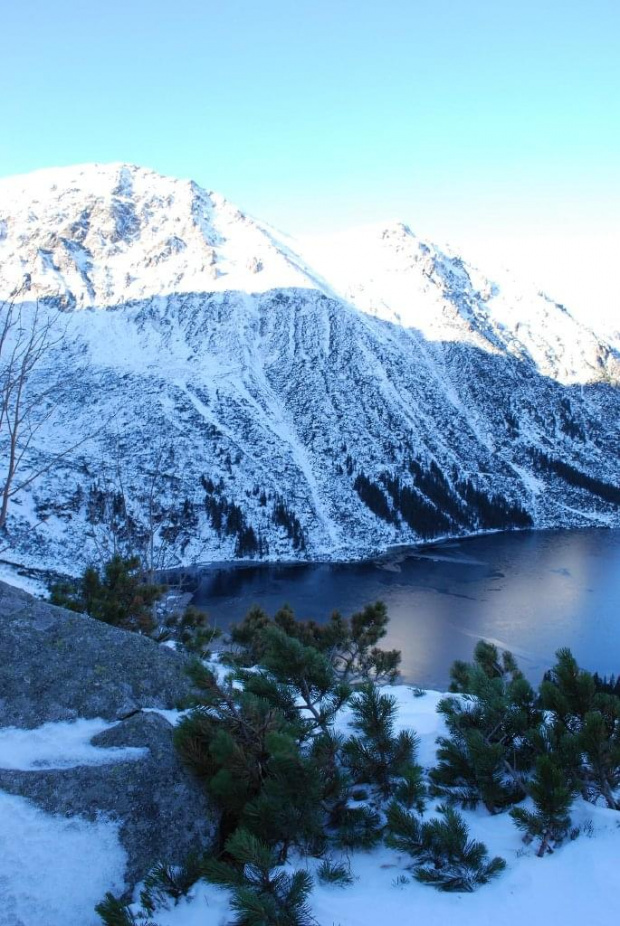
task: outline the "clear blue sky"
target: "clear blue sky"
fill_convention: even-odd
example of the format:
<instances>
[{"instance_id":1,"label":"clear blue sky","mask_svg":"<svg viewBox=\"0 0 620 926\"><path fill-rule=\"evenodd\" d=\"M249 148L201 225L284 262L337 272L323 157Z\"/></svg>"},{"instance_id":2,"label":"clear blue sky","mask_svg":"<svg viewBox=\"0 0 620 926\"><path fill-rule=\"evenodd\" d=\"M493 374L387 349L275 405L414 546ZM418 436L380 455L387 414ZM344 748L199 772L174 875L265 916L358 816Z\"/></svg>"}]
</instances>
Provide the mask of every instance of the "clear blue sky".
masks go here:
<instances>
[{"instance_id":1,"label":"clear blue sky","mask_svg":"<svg viewBox=\"0 0 620 926\"><path fill-rule=\"evenodd\" d=\"M179 177L192 177L207 188L219 190L244 208L294 234L398 217L430 237L498 249L521 248L527 259L558 242L610 243L620 214L620 0L424 0L253 0L124 0L3 1L1 18L0 175L87 161L130 161Z\"/></svg>"}]
</instances>

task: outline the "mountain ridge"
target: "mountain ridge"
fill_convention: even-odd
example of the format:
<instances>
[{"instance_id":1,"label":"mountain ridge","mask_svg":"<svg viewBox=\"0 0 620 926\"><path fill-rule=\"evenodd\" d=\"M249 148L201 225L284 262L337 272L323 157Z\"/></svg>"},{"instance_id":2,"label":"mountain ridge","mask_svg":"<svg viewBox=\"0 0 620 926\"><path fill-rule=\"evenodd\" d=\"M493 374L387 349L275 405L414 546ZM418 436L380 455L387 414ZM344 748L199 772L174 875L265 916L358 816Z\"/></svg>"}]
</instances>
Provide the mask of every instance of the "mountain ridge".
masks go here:
<instances>
[{"instance_id":1,"label":"mountain ridge","mask_svg":"<svg viewBox=\"0 0 620 926\"><path fill-rule=\"evenodd\" d=\"M135 167L108 165L60 169L30 185L26 176L0 186L0 296L17 289L25 313L36 302L62 314L70 344L88 361L78 384L71 380L71 361L56 349L37 373L39 383L66 368L67 385L28 456L32 468L67 445L68 435L85 437L78 451L14 500L10 523L13 553L23 561L41 561L66 570L95 556L103 534L125 534L124 542L145 542L145 485L155 472L162 501L154 530L160 547L169 544L170 565L243 556L274 559L355 558L399 544L502 527L620 525L617 491L620 362L614 348L542 293L520 290L512 280L492 281L462 260L415 236L403 222L342 235L342 246L311 247L250 218L218 194Z\"/></svg>"}]
</instances>

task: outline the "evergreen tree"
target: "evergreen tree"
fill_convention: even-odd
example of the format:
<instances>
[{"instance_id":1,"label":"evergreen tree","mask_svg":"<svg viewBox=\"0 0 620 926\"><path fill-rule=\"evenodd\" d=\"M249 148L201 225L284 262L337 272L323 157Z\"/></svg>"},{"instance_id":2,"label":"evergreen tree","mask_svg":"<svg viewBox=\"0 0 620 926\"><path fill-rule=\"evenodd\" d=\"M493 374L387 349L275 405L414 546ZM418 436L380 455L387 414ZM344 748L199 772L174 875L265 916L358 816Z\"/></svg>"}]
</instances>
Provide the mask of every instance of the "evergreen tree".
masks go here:
<instances>
[{"instance_id":1,"label":"evergreen tree","mask_svg":"<svg viewBox=\"0 0 620 926\"><path fill-rule=\"evenodd\" d=\"M167 626L174 627L178 622L179 632L179 641L185 650L203 659L208 659L211 654L211 646L221 635L221 631L210 625L207 614L190 604L184 611L179 621L175 616L167 621Z\"/></svg>"},{"instance_id":2,"label":"evergreen tree","mask_svg":"<svg viewBox=\"0 0 620 926\"><path fill-rule=\"evenodd\" d=\"M365 474L361 473L356 476L353 487L366 506L378 517L390 523L396 523L396 516L390 507L388 500L379 486L371 481Z\"/></svg>"},{"instance_id":3,"label":"evergreen tree","mask_svg":"<svg viewBox=\"0 0 620 926\"><path fill-rule=\"evenodd\" d=\"M309 756L317 769L322 786L322 807L325 814L324 823L326 836L338 847L349 850L374 848L382 839L382 817L372 805L353 803L355 791L350 773L343 762L342 753L345 737L330 731L326 733L320 733L312 738Z\"/></svg>"},{"instance_id":4,"label":"evergreen tree","mask_svg":"<svg viewBox=\"0 0 620 926\"><path fill-rule=\"evenodd\" d=\"M175 742L184 760L198 775L221 812L219 842L221 848L232 833L241 825L253 831L278 851L284 861L290 844L306 848L322 842L321 809L322 786L318 769L302 752L301 745L307 735L306 724L293 709L293 699L289 698L286 710L256 692L238 687L231 676L226 682L219 682L213 672L196 663L192 671L194 683L199 693L197 697L198 707L182 720L175 730Z\"/></svg>"},{"instance_id":5,"label":"evergreen tree","mask_svg":"<svg viewBox=\"0 0 620 926\"><path fill-rule=\"evenodd\" d=\"M288 505L283 500L278 498L275 503L272 514L272 520L276 525L285 529L287 535L291 541L293 548L303 551L306 545L306 538L301 523L295 513L289 509Z\"/></svg>"},{"instance_id":6,"label":"evergreen tree","mask_svg":"<svg viewBox=\"0 0 620 926\"><path fill-rule=\"evenodd\" d=\"M583 489L614 505L620 505L620 487L597 479L575 468L566 462L549 456L535 449L530 450L534 461L541 470L555 473L570 485Z\"/></svg>"},{"instance_id":7,"label":"evergreen tree","mask_svg":"<svg viewBox=\"0 0 620 926\"><path fill-rule=\"evenodd\" d=\"M361 611L354 613L348 622L343 620L337 612L332 617L331 622L335 628L343 627L344 631L341 639L333 654L334 667L342 679L351 683L368 681L393 683L398 678L401 655L397 650L384 651L376 645L386 635L389 619L385 603L379 600L373 604L365 606ZM329 626L326 635L329 641Z\"/></svg>"},{"instance_id":8,"label":"evergreen tree","mask_svg":"<svg viewBox=\"0 0 620 926\"><path fill-rule=\"evenodd\" d=\"M451 670L452 688L464 693L460 698L448 697L439 702L438 711L443 714L450 736L438 738L438 765L430 771L431 793L460 803L465 807L475 807L481 801L490 813L496 813L525 797L525 779L534 762L536 751L532 741L543 720L533 688L523 677L511 653L499 654L496 646L480 641L475 650L475 663L456 662Z\"/></svg>"},{"instance_id":9,"label":"evergreen tree","mask_svg":"<svg viewBox=\"0 0 620 926\"><path fill-rule=\"evenodd\" d=\"M399 784L403 794L407 794L411 805L422 802L424 793L421 768L415 764L416 736L410 731L402 731L395 736L396 702L393 696L382 694L374 684L365 684L350 702L353 714L352 727L359 733L345 741L342 752L343 761L355 782L374 785L384 799L390 797Z\"/></svg>"},{"instance_id":10,"label":"evergreen tree","mask_svg":"<svg viewBox=\"0 0 620 926\"><path fill-rule=\"evenodd\" d=\"M161 596L164 587L145 581L145 574L138 556L126 558L115 555L100 568L92 566L87 568L80 579L73 582L62 582L51 585L51 603L86 614L98 620L126 629L149 633L154 630L153 605Z\"/></svg>"},{"instance_id":11,"label":"evergreen tree","mask_svg":"<svg viewBox=\"0 0 620 926\"><path fill-rule=\"evenodd\" d=\"M593 672L593 677L597 691L618 696L620 696L620 676L616 677L613 673L608 680L607 676L600 677L597 672Z\"/></svg>"},{"instance_id":12,"label":"evergreen tree","mask_svg":"<svg viewBox=\"0 0 620 926\"><path fill-rule=\"evenodd\" d=\"M241 623L232 627L230 633L230 639L239 652L226 654L230 661L237 665L254 666L260 663L265 651L266 645L263 639L263 631L272 624L271 618L260 606L254 605L249 610Z\"/></svg>"},{"instance_id":13,"label":"evergreen tree","mask_svg":"<svg viewBox=\"0 0 620 926\"><path fill-rule=\"evenodd\" d=\"M557 845L561 843L570 830L571 823L569 813L574 797L561 767L556 764L551 756L545 754L537 759L536 771L528 787L528 791L534 803L535 811L530 811L520 807L514 808L510 813L516 825L525 832L525 840L530 841L535 838L540 838L540 844L537 854L540 858L547 852L552 851L551 844Z\"/></svg>"},{"instance_id":14,"label":"evergreen tree","mask_svg":"<svg viewBox=\"0 0 620 926\"><path fill-rule=\"evenodd\" d=\"M595 707L596 685L591 674L580 669L574 657L568 648L563 648L556 652L556 663L547 679L543 681L540 687L541 700L544 709L554 714L554 722L562 726L566 732L575 733L581 728L585 715Z\"/></svg>"},{"instance_id":15,"label":"evergreen tree","mask_svg":"<svg viewBox=\"0 0 620 926\"><path fill-rule=\"evenodd\" d=\"M224 684L200 664L193 667L197 709L178 726L175 739L183 757L203 779L206 788L221 810L220 848L240 825L258 836L284 860L291 845L315 852L322 851L328 838L341 847L370 847L381 839L381 817L376 807L351 803L353 782L364 779L375 785L380 796L398 790L404 802L421 807L423 796L422 772L413 760L415 741L408 731L394 736L395 699L381 695L370 682L360 689L353 712L359 733L347 742L332 732L334 716L351 695L350 685L340 678L332 660L334 640L357 641L349 650L350 670L358 671L374 642L385 632L386 612L382 604L355 615L350 624L336 615L323 633L311 622L297 622L289 608L282 608L272 620L255 608L237 630L236 643L242 647L240 663L255 655L260 663L251 672L239 667ZM317 639L322 649L312 645Z\"/></svg>"},{"instance_id":16,"label":"evergreen tree","mask_svg":"<svg viewBox=\"0 0 620 926\"><path fill-rule=\"evenodd\" d=\"M404 808L394 800L387 811L387 845L412 856L414 876L419 881L443 891L472 891L498 874L505 868L505 861L498 857L488 860L488 853L484 844L470 839L467 827L463 819L453 807L443 806L438 807L441 817L422 823L419 817Z\"/></svg>"},{"instance_id":17,"label":"evergreen tree","mask_svg":"<svg viewBox=\"0 0 620 926\"><path fill-rule=\"evenodd\" d=\"M477 683L477 677L480 672L489 679L500 679L505 682L518 680L523 678L512 653L508 651L499 652L496 646L484 640L478 640L474 650L474 660L473 664L457 660L453 664L450 671L451 682L450 687L450 692L472 693Z\"/></svg>"},{"instance_id":18,"label":"evergreen tree","mask_svg":"<svg viewBox=\"0 0 620 926\"><path fill-rule=\"evenodd\" d=\"M266 627L263 638L265 648L261 666L280 686L285 686L295 703L296 710L302 711L312 728L327 732L336 714L349 699L351 692L350 685L338 680L332 664L326 656L314 647L306 645L277 626ZM256 684L256 679L249 675L245 677L246 687Z\"/></svg>"},{"instance_id":19,"label":"evergreen tree","mask_svg":"<svg viewBox=\"0 0 620 926\"><path fill-rule=\"evenodd\" d=\"M620 809L620 798L614 793L620 786L620 699L612 695L598 695L597 700L598 710L586 713L577 739L582 758L584 771L590 798L594 800L599 796L603 797L608 807L615 810Z\"/></svg>"},{"instance_id":20,"label":"evergreen tree","mask_svg":"<svg viewBox=\"0 0 620 926\"><path fill-rule=\"evenodd\" d=\"M286 860L290 846L294 845L315 855L323 852L326 842L323 827L323 786L317 767L308 757L301 755L298 747L285 736L271 736L268 742L270 753L267 772L258 795L245 806L241 822L270 846L277 847L279 861Z\"/></svg>"},{"instance_id":21,"label":"evergreen tree","mask_svg":"<svg viewBox=\"0 0 620 926\"><path fill-rule=\"evenodd\" d=\"M303 621L297 620L291 608L285 605L271 619L264 610L256 606L251 609L242 622L231 629L231 640L237 650L227 655L229 660L236 665L253 666L263 662L268 646L267 629L273 626L279 628L283 633L309 647L316 649L328 659L340 681L351 685L371 680L379 682L392 682L396 680L401 657L399 651L383 651L377 644L386 635L389 618L385 604L380 601L365 607L348 619L334 611L325 625L311 620Z\"/></svg>"},{"instance_id":22,"label":"evergreen tree","mask_svg":"<svg viewBox=\"0 0 620 926\"><path fill-rule=\"evenodd\" d=\"M429 773L431 783L430 792L433 796L440 796L455 801L465 808L474 808L481 802L490 813L496 813L525 796L523 790L515 790L514 786L507 778L503 765L504 748L501 743L488 743L480 730L470 730L463 732L456 730L451 738L439 737L437 755L438 763Z\"/></svg>"},{"instance_id":23,"label":"evergreen tree","mask_svg":"<svg viewBox=\"0 0 620 926\"><path fill-rule=\"evenodd\" d=\"M497 856L488 861L488 851L483 843L470 839L468 829L463 819L453 807L439 806L443 819L436 818L422 825L422 840L413 875L419 882L433 886L442 891L458 891L471 892L491 879L505 869L505 860Z\"/></svg>"},{"instance_id":24,"label":"evergreen tree","mask_svg":"<svg viewBox=\"0 0 620 926\"><path fill-rule=\"evenodd\" d=\"M586 800L595 800L601 795L611 809L620 809L620 801L613 792L620 786L620 699L616 695L600 691L592 674L580 668L569 649L561 649L556 653L557 662L541 686L541 701L550 718L550 728L547 733L555 758L574 787L580 791Z\"/></svg>"},{"instance_id":25,"label":"evergreen tree","mask_svg":"<svg viewBox=\"0 0 620 926\"><path fill-rule=\"evenodd\" d=\"M278 861L274 852L257 837L245 829L239 829L226 843L225 850L230 861L212 860L205 865L205 876L210 882L229 889L232 893L230 904L236 916L235 926L310 926L315 923L308 906L307 900L312 888L312 880L307 871L299 870L291 874L278 869Z\"/></svg>"}]
</instances>

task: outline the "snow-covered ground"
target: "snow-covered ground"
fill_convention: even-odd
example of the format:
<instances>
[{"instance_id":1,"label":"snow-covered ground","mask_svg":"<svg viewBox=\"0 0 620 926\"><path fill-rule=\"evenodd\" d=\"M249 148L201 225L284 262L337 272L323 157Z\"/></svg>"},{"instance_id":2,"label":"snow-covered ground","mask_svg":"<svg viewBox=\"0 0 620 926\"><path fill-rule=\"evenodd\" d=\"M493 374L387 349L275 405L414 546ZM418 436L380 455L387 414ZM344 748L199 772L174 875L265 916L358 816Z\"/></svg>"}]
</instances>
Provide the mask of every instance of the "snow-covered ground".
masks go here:
<instances>
[{"instance_id":1,"label":"snow-covered ground","mask_svg":"<svg viewBox=\"0 0 620 926\"><path fill-rule=\"evenodd\" d=\"M114 762L135 760L146 754L146 749L134 747L99 747L91 744L92 738L116 725L101 719L81 719L73 721L48 722L35 729L22 729L14 727L0 728L0 768L18 770L64 769L83 765L102 765Z\"/></svg>"},{"instance_id":2,"label":"snow-covered ground","mask_svg":"<svg viewBox=\"0 0 620 926\"><path fill-rule=\"evenodd\" d=\"M573 815L574 822L593 823L592 836L582 835L545 859L537 859L532 849L525 849L512 822L505 816L483 819L471 813L464 814L474 836L486 842L491 854L501 854L508 862L506 871L496 879L472 894L445 894L415 882L397 883L399 876L408 876L406 859L387 849L352 854L350 861L354 884L345 888L316 884L311 899L312 910L319 926L407 926L411 923L440 926L548 926L556 922L568 926L609 923L620 914L620 901L617 888L617 874L620 861L620 834L612 812L583 805ZM209 885L200 885L188 899L183 899L177 906L157 913L157 922L162 926L224 926L232 921L225 891ZM316 864L309 864L311 872Z\"/></svg>"},{"instance_id":3,"label":"snow-covered ground","mask_svg":"<svg viewBox=\"0 0 620 926\"><path fill-rule=\"evenodd\" d=\"M574 825L582 827L582 835L542 860L536 857L534 847L525 847L517 830L507 815L491 817L482 810L464 813L473 837L485 841L491 856L500 855L508 861L505 873L473 894L444 894L416 883L409 875L407 858L383 847L367 853L355 852L344 858L349 865L355 884L345 888L321 885L317 880L311 898L311 907L319 926L381 926L386 923L402 926L414 921L430 926L491 926L500 922L508 926L548 926L553 919L570 926L586 922L601 923L620 913L620 900L614 883L620 859L620 815L578 800L572 813ZM389 690L396 697L399 709L399 728L413 728L420 738L419 759L425 767L434 763L436 737L446 730L436 708L442 695L432 690L417 698L407 686L397 686ZM159 926L224 926L232 920L225 890L202 883L176 905L157 912ZM319 864L314 860L297 859L293 867L307 867L312 874ZM343 712L338 726L346 729L347 713ZM400 876L409 877L409 883L399 883Z\"/></svg>"},{"instance_id":4,"label":"snow-covered ground","mask_svg":"<svg viewBox=\"0 0 620 926\"><path fill-rule=\"evenodd\" d=\"M107 890L123 891L126 855L118 836L118 822L103 818L92 821L82 818L48 814L26 799L0 791L0 926L89 926L100 922L93 909ZM146 750L132 747L104 748L93 746L90 739L115 725L100 719L80 719L73 722L47 723L36 729L0 728L0 769L21 771L59 769L138 759Z\"/></svg>"},{"instance_id":5,"label":"snow-covered ground","mask_svg":"<svg viewBox=\"0 0 620 926\"><path fill-rule=\"evenodd\" d=\"M349 863L354 884L345 888L321 885L316 879L310 904L319 926L405 926L414 922L430 926L498 926L550 926L554 921L569 926L586 923L603 924L620 915L620 895L617 889L617 874L620 863L620 814L578 799L572 811L573 824L583 829L579 837L543 859L537 859L534 846L525 847L520 834L507 814L491 816L483 810L463 812L473 837L486 843L490 856L501 855L507 862L506 872L473 894L446 894L415 882L408 871L409 858L384 847L368 852L354 852L342 860ZM398 728L415 729L420 739L419 760L426 768L434 763L436 737L446 731L441 717L435 712L442 694L431 690L416 698L407 686L396 686L389 690L396 698L399 709ZM188 898L156 915L159 926L225 926L232 920L225 890L200 883ZM318 866L318 861L298 859L293 867L307 867L312 874ZM338 726L346 729L347 711L343 712ZM408 884L397 880L402 876L409 877ZM432 817L432 804L426 814Z\"/></svg>"},{"instance_id":6,"label":"snow-covered ground","mask_svg":"<svg viewBox=\"0 0 620 926\"><path fill-rule=\"evenodd\" d=\"M90 926L101 922L94 912L94 905L101 900L106 890L122 890L126 856L118 838L118 827L116 823L104 820L90 821L47 814L25 799L0 792L0 926Z\"/></svg>"},{"instance_id":7,"label":"snow-covered ground","mask_svg":"<svg viewBox=\"0 0 620 926\"><path fill-rule=\"evenodd\" d=\"M43 580L27 574L18 566L4 562L6 563L0 563L0 580L25 591L37 597L48 597L49 593L48 586Z\"/></svg>"},{"instance_id":8,"label":"snow-covered ground","mask_svg":"<svg viewBox=\"0 0 620 926\"><path fill-rule=\"evenodd\" d=\"M569 926L610 923L620 915L620 894L617 888L617 874L620 863L620 814L579 800L572 811L573 824L582 828L579 837L543 859L536 858L534 846L525 847L519 833L507 814L491 817L482 810L464 813L473 836L485 842L491 855L502 855L508 864L505 873L473 894L444 894L408 879L407 858L383 847L368 853L355 852L346 858L354 878L354 885L344 888L315 884L310 903L319 926L404 926L413 921L429 926L497 926L547 926L554 921ZM48 816L26 801L0 793L0 926L93 926L100 922L92 910L107 890L120 891L124 859L114 824L104 821L92 822ZM104 722L80 721L75 724L55 724L33 731L4 731L4 748L0 748L0 766L35 767L37 752L40 762L75 764L91 760L88 738ZM232 920L226 891L200 883L187 898L156 913L158 926L224 926ZM435 738L445 729L436 709L441 693L430 691L417 698L406 685L391 688L399 707L399 727L413 728L420 737L419 759L426 767L434 762ZM318 867L315 860L297 859L294 866ZM344 712L340 724L346 727L347 717Z\"/></svg>"}]
</instances>

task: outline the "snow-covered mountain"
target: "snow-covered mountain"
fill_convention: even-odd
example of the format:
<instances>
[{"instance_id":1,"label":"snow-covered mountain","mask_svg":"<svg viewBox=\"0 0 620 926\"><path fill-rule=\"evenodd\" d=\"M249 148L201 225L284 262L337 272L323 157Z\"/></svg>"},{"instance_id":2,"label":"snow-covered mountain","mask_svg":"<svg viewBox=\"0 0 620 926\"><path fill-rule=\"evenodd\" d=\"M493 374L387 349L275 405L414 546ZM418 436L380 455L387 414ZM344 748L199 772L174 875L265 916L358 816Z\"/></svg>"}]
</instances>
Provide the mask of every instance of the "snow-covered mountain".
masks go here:
<instances>
[{"instance_id":1,"label":"snow-covered mountain","mask_svg":"<svg viewBox=\"0 0 620 926\"><path fill-rule=\"evenodd\" d=\"M525 289L510 278L492 279L399 224L363 229L321 241L296 242L194 184L128 165L89 165L0 180L0 298L16 291L26 317L36 302L61 318L63 335L38 372L38 383L57 382L54 411L34 436L24 467L41 468L52 455L83 441L23 491L12 505L9 527L14 558L76 569L103 543L133 531L144 537L156 528L156 546L168 562L226 560L239 555L285 558L352 557L428 537L515 526L619 525L620 359L616 349L544 294Z\"/></svg>"}]
</instances>

